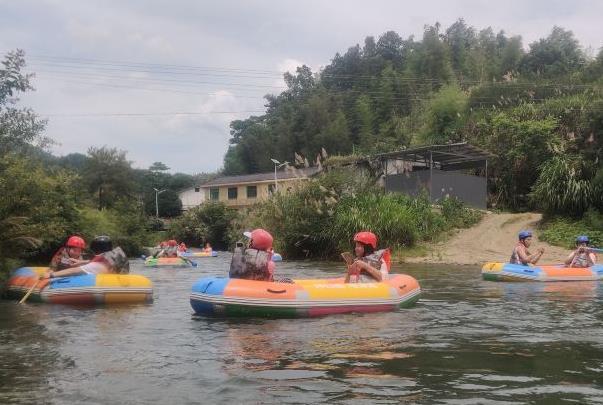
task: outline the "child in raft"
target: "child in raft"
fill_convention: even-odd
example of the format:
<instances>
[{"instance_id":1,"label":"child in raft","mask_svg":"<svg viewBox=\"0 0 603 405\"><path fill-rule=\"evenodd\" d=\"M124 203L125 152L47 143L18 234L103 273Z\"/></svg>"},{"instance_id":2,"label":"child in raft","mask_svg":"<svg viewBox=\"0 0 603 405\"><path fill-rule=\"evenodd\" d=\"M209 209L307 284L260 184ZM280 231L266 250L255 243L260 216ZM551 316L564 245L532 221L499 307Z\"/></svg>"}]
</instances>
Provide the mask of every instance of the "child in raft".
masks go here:
<instances>
[{"instance_id":1,"label":"child in raft","mask_svg":"<svg viewBox=\"0 0 603 405\"><path fill-rule=\"evenodd\" d=\"M206 242L204 247L203 250L204 253L212 253L213 250L209 242Z\"/></svg>"},{"instance_id":2,"label":"child in raft","mask_svg":"<svg viewBox=\"0 0 603 405\"><path fill-rule=\"evenodd\" d=\"M50 278L72 276L87 274L124 273L129 273L129 265L128 258L120 247L113 248L112 240L106 235L95 237L89 246L95 255L91 261L65 269L58 271L49 270L40 278Z\"/></svg>"},{"instance_id":3,"label":"child in raft","mask_svg":"<svg viewBox=\"0 0 603 405\"><path fill-rule=\"evenodd\" d=\"M530 231L524 230L519 232L518 237L518 241L516 245L513 250L510 260L510 264L516 264L523 265L527 266L531 264L536 264L543 254L545 249L541 247L537 251L537 253L531 254L528 250L532 242L532 232Z\"/></svg>"},{"instance_id":4,"label":"child in raft","mask_svg":"<svg viewBox=\"0 0 603 405\"><path fill-rule=\"evenodd\" d=\"M363 283L387 281L390 267L390 254L389 249L385 249L377 250L377 238L374 233L367 231L357 232L353 239L355 245L354 250L355 258L352 263L348 263L348 271L345 278L345 283Z\"/></svg>"},{"instance_id":5,"label":"child in raft","mask_svg":"<svg viewBox=\"0 0 603 405\"><path fill-rule=\"evenodd\" d=\"M567 267L582 268L590 267L596 264L596 254L589 249L589 244L590 242L588 236L584 235L579 235L576 240L576 248L568 257L565 262Z\"/></svg>"},{"instance_id":6,"label":"child in raft","mask_svg":"<svg viewBox=\"0 0 603 405\"><path fill-rule=\"evenodd\" d=\"M259 228L249 232L242 233L249 239L248 247L244 247L242 243L238 242L234 252L230 267L229 276L231 278L264 281L274 281L274 273L275 265L271 258L271 253L273 238L271 234L263 229Z\"/></svg>"},{"instance_id":7,"label":"child in raft","mask_svg":"<svg viewBox=\"0 0 603 405\"><path fill-rule=\"evenodd\" d=\"M83 238L73 235L75 236L70 236L64 246L59 249L53 256L49 265L49 268L54 271L62 270L68 268L81 265L88 263L88 261L83 259L82 254L86 246L85 240Z\"/></svg>"}]
</instances>

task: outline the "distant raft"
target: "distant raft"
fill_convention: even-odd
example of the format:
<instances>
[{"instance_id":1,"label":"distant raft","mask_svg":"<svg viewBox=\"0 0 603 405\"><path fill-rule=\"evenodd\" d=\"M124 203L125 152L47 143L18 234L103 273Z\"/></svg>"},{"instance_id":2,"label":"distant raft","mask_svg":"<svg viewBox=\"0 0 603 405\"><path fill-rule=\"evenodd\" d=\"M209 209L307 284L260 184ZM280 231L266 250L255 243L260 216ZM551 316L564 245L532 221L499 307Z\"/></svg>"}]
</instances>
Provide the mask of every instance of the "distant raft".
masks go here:
<instances>
[{"instance_id":1,"label":"distant raft","mask_svg":"<svg viewBox=\"0 0 603 405\"><path fill-rule=\"evenodd\" d=\"M215 257L219 256L217 251L213 251L211 252L184 252L180 253L181 258L182 257L189 258L202 258Z\"/></svg>"},{"instance_id":2,"label":"distant raft","mask_svg":"<svg viewBox=\"0 0 603 405\"><path fill-rule=\"evenodd\" d=\"M189 261L179 257L160 257L156 258L152 257L147 257L143 266L148 267L188 267L191 265Z\"/></svg>"},{"instance_id":3,"label":"distant raft","mask_svg":"<svg viewBox=\"0 0 603 405\"><path fill-rule=\"evenodd\" d=\"M153 302L153 290L151 281L144 276L128 274L87 274L73 276L41 280L28 298L28 302L40 302L56 304L89 305ZM12 273L7 284L7 294L9 298L19 299L25 295L47 269L46 267L22 267Z\"/></svg>"},{"instance_id":4,"label":"distant raft","mask_svg":"<svg viewBox=\"0 0 603 405\"><path fill-rule=\"evenodd\" d=\"M281 262L283 259L281 254L277 253L273 253L272 256L272 261L275 262Z\"/></svg>"},{"instance_id":5,"label":"distant raft","mask_svg":"<svg viewBox=\"0 0 603 405\"><path fill-rule=\"evenodd\" d=\"M506 263L494 262L488 262L482 268L482 276L484 280L499 281L518 281L522 282L531 281L548 282L571 281L594 281L603 279L603 265L597 265L586 268L570 268L563 265L553 265L529 266Z\"/></svg>"},{"instance_id":6,"label":"distant raft","mask_svg":"<svg viewBox=\"0 0 603 405\"><path fill-rule=\"evenodd\" d=\"M386 282L364 283L344 283L344 279L330 279L296 280L292 283L284 283L211 277L199 279L193 286L189 301L196 314L241 317L312 317L332 314L393 311L401 307L412 306L419 298L421 291L418 281L409 275L393 275Z\"/></svg>"}]
</instances>

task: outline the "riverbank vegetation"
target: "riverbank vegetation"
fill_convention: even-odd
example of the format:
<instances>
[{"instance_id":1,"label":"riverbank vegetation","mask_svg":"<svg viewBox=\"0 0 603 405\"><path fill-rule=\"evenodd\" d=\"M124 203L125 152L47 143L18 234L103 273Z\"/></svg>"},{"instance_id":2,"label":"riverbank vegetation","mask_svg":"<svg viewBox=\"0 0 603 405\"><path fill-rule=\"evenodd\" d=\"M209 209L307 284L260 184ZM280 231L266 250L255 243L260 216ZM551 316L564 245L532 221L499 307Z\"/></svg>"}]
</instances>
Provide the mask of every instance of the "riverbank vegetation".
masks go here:
<instances>
[{"instance_id":1,"label":"riverbank vegetation","mask_svg":"<svg viewBox=\"0 0 603 405\"><path fill-rule=\"evenodd\" d=\"M374 178L352 175L346 170L328 172L305 183L292 193L278 193L268 200L257 204L244 212L240 212L231 225L231 237L240 239L240 232L260 226L271 230L275 239L275 249L290 258L335 258L343 251L351 251L351 239L358 230L369 229L378 235L380 246L395 249L413 247L417 242L432 240L444 232L454 228L470 226L481 219L481 214L477 211L466 208L456 199L445 199L439 209L432 206L426 195L417 198L395 194L386 194L374 184Z\"/></svg>"},{"instance_id":2,"label":"riverbank vegetation","mask_svg":"<svg viewBox=\"0 0 603 405\"><path fill-rule=\"evenodd\" d=\"M127 153L107 146L91 147L86 154L76 153L61 157L52 156L47 149L54 142L44 135L46 121L39 118L33 110L19 105L19 95L32 90L33 74L24 74L25 56L21 50L7 53L0 67L0 229L0 280L6 275L8 270L25 261L46 264L50 256L71 234L80 234L88 240L97 235L107 234L130 255L136 255L152 238L152 228L158 226L150 218L155 212L155 197L153 188L166 189L159 197L161 217L172 217L180 214L181 204L176 191L193 185L203 177L179 173L171 175L164 164L157 162L147 169L134 169L127 159Z\"/></svg>"},{"instance_id":3,"label":"riverbank vegetation","mask_svg":"<svg viewBox=\"0 0 603 405\"><path fill-rule=\"evenodd\" d=\"M231 144L224 158L223 174L240 174L273 170L271 159L311 162L326 149L330 163L353 162L358 158L370 159L371 154L427 143L470 142L497 155L489 163L489 203L497 209L545 211L545 239L564 245L578 232L591 234L597 242L603 202L603 51L594 56L583 50L571 32L555 26L549 35L524 47L521 38L487 28L479 31L460 20L448 27L426 26L421 40L388 31L378 38L368 37L342 54L336 54L328 65L316 73L305 65L283 76L288 87L283 93L266 95L267 113L231 122ZM97 144L85 152L58 157L48 152L53 141L45 136L46 121L19 103L18 95L32 90L33 75L24 73L25 53L14 50L3 57L0 77L0 275L20 260L43 262L73 232L88 238L107 232L132 255L138 254L143 245L154 242L153 230L162 229L164 224L153 219L155 212L155 190L167 190L159 195L159 217L177 218L168 229L173 236L196 243L210 239L218 248L230 246L244 228L263 225L275 234L278 248L291 257L330 257L348 246L350 236L360 228L370 228L381 236L383 246L411 246L418 241L433 239L446 230L470 225L479 217L453 200L446 200L436 210L423 198L385 195L375 185L375 179L331 171L289 195L279 193L243 213L234 213L219 205L206 205L179 217L182 208L176 192L200 182L208 175L170 174L167 166L158 161L146 169L134 169L125 151Z\"/></svg>"},{"instance_id":4,"label":"riverbank vegetation","mask_svg":"<svg viewBox=\"0 0 603 405\"><path fill-rule=\"evenodd\" d=\"M231 123L231 145L224 159L224 172L234 174L271 169L270 157L284 160L297 153L311 161L325 148L330 155L349 155L367 157L376 152L385 152L427 143L441 144L466 141L483 148L496 155L489 163L489 205L497 209L544 211L546 219L565 218L565 222L588 221L584 214L590 210L602 211L603 194L603 49L595 56L583 49L571 32L554 26L549 35L524 47L521 38L487 28L478 30L459 20L446 29L440 25L426 26L421 39L403 38L393 31L386 32L378 38L366 37L363 44L354 45L342 54L336 54L329 65L316 73L306 66L299 67L295 73L285 75L287 90L278 95L266 97L268 109L266 114ZM548 221L546 226L553 226L558 222Z\"/></svg>"}]
</instances>

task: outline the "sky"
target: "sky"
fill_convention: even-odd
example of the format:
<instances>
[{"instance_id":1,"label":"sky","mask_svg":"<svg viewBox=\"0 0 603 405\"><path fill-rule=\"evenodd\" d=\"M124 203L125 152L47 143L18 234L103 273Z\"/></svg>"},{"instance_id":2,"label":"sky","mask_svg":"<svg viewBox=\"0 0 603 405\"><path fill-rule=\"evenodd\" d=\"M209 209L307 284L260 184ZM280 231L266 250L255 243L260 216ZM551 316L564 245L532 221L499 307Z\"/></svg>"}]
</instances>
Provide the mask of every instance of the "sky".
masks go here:
<instances>
[{"instance_id":1,"label":"sky","mask_svg":"<svg viewBox=\"0 0 603 405\"><path fill-rule=\"evenodd\" d=\"M277 94L284 89L282 74L304 64L316 70L328 64L337 52L342 53L370 35L377 39L384 32L394 30L404 38L413 35L420 40L425 25L440 22L445 29L460 17L478 30L488 27L522 37L524 46L548 35L554 25L572 30L582 46L595 55L603 45L603 0L531 0L483 1L474 0L422 1L290 0L189 1L123 0L0 0L0 55L18 48L26 50L27 71L36 73L33 82L36 91L21 95L20 105L29 107L48 120L46 134L57 142L51 149L54 154L85 153L89 147L105 145L127 151L134 167L146 168L156 161L164 162L173 172L196 173L220 170L228 146L230 121L264 113L264 94ZM286 156L274 156L280 160L292 160Z\"/></svg>"}]
</instances>

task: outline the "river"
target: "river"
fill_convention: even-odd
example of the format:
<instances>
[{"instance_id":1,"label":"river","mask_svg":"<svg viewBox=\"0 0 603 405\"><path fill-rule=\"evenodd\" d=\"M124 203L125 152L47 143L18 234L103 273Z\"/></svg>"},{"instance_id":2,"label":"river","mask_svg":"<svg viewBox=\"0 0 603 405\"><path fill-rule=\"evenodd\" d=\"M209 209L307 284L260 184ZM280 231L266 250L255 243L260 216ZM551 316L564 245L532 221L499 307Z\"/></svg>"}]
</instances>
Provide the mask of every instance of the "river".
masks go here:
<instances>
[{"instance_id":1,"label":"river","mask_svg":"<svg viewBox=\"0 0 603 405\"><path fill-rule=\"evenodd\" d=\"M144 269L140 260L131 262L131 272L144 274L154 282L154 304L119 307L76 308L38 304L17 305L15 301L0 301L0 404L25 403L90 404L205 403L339 403L502 404L603 403L603 287L597 282L551 283L501 283L482 281L479 268L429 265L398 265L393 270L416 276L424 292L415 308L380 314L337 315L313 319L207 319L193 316L188 297L193 281L205 275L226 275L229 257L225 254L218 258L198 260L199 267L184 269ZM277 274L294 278L331 277L343 268L339 263L309 262L278 262Z\"/></svg>"}]
</instances>

